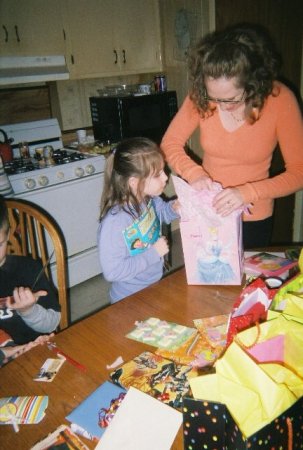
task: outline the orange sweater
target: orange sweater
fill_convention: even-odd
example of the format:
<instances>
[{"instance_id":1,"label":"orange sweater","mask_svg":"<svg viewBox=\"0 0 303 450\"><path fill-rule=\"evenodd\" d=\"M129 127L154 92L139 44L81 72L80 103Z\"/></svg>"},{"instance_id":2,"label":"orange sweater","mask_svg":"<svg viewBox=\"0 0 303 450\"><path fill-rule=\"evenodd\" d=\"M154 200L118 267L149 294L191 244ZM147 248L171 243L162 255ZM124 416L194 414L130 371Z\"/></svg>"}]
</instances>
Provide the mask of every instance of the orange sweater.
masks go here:
<instances>
[{"instance_id":1,"label":"orange sweater","mask_svg":"<svg viewBox=\"0 0 303 450\"><path fill-rule=\"evenodd\" d=\"M165 154L168 163L176 173L180 175L189 182L193 182L206 173L215 181L220 182L224 188L237 186L243 196L245 204L251 204L251 215L244 215L244 220L262 220L272 215L274 198L286 196L303 188L303 125L302 116L296 99L291 91L283 84L277 83L281 89L277 97L269 96L266 101L259 120L252 125L245 123L232 133L224 129L217 110L211 117L204 119L200 117L191 100L187 97L169 127L162 140L161 147ZM187 141L198 126L200 130L200 142L203 149L203 165L199 166L190 159L183 150ZM285 171L279 175L269 178L269 173L273 152L278 142L285 162Z\"/></svg>"}]
</instances>

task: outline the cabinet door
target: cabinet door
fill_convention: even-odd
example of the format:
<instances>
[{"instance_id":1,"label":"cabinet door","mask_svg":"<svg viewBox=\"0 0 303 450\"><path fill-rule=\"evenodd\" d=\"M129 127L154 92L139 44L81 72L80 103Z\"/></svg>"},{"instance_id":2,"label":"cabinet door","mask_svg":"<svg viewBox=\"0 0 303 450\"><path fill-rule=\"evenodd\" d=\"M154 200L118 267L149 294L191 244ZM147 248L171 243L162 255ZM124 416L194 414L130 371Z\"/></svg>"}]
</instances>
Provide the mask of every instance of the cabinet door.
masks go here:
<instances>
[{"instance_id":1,"label":"cabinet door","mask_svg":"<svg viewBox=\"0 0 303 450\"><path fill-rule=\"evenodd\" d=\"M133 0L125 2L115 0L114 3L117 9L116 16L117 21L115 29L115 41L116 45L119 50L119 65L122 73L129 73L148 72L156 71L161 69L160 36L160 30L158 2L154 0Z\"/></svg>"},{"instance_id":2,"label":"cabinet door","mask_svg":"<svg viewBox=\"0 0 303 450\"><path fill-rule=\"evenodd\" d=\"M0 0L1 33L0 44L0 54L8 56L11 55L28 55L32 56L39 55L55 55L64 54L65 46L64 35L60 11L60 0L53 0L50 2L46 0L28 0L24 3L19 0Z\"/></svg>"},{"instance_id":3,"label":"cabinet door","mask_svg":"<svg viewBox=\"0 0 303 450\"><path fill-rule=\"evenodd\" d=\"M71 78L83 78L96 77L105 74L105 75L119 73L118 54L113 45L113 31L115 20L115 14L112 0L65 0L64 22L66 27L67 39L67 62L69 67Z\"/></svg>"},{"instance_id":4,"label":"cabinet door","mask_svg":"<svg viewBox=\"0 0 303 450\"><path fill-rule=\"evenodd\" d=\"M64 23L67 35L67 60L72 78L90 78L104 76L111 76L143 72L156 71L160 69L160 31L158 5L157 0L64 0Z\"/></svg>"}]
</instances>

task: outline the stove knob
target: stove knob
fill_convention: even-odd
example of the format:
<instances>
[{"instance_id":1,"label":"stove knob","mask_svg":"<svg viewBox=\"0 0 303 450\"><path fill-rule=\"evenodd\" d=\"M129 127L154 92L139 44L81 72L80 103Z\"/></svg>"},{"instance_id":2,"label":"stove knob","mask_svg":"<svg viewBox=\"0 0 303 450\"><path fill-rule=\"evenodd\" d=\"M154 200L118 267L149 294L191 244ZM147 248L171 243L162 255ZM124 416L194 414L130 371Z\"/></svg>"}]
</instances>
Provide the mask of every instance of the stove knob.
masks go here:
<instances>
[{"instance_id":1,"label":"stove knob","mask_svg":"<svg viewBox=\"0 0 303 450\"><path fill-rule=\"evenodd\" d=\"M89 175L93 174L93 172L94 174L96 170L95 167L91 164L87 165L85 168L85 172Z\"/></svg>"},{"instance_id":2,"label":"stove knob","mask_svg":"<svg viewBox=\"0 0 303 450\"><path fill-rule=\"evenodd\" d=\"M38 180L39 185L45 187L43 186L47 186L49 184L49 180L47 176L43 175L39 177Z\"/></svg>"},{"instance_id":3,"label":"stove knob","mask_svg":"<svg viewBox=\"0 0 303 450\"><path fill-rule=\"evenodd\" d=\"M62 171L58 171L57 174L57 178L61 181L63 181L65 177L64 172Z\"/></svg>"},{"instance_id":4,"label":"stove knob","mask_svg":"<svg viewBox=\"0 0 303 450\"><path fill-rule=\"evenodd\" d=\"M83 177L84 175L84 169L80 167L79 167L75 169L75 175L78 177Z\"/></svg>"},{"instance_id":5,"label":"stove knob","mask_svg":"<svg viewBox=\"0 0 303 450\"><path fill-rule=\"evenodd\" d=\"M27 178L25 181L25 187L28 189L34 189L36 185L36 184L35 180L31 178Z\"/></svg>"}]
</instances>

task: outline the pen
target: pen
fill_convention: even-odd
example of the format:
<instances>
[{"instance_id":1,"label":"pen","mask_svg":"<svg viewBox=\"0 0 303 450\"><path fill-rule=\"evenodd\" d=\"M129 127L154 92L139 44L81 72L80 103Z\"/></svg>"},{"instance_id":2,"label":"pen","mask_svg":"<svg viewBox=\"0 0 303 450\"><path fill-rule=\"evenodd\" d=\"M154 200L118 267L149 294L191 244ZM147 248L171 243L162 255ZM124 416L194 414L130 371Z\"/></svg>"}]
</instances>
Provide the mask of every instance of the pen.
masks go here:
<instances>
[{"instance_id":1,"label":"pen","mask_svg":"<svg viewBox=\"0 0 303 450\"><path fill-rule=\"evenodd\" d=\"M78 362L65 353L60 349L59 349L55 343L49 342L47 344L48 348L52 351L57 355L61 356L64 358L71 364L78 368L79 370L86 371L86 367L82 365Z\"/></svg>"}]
</instances>

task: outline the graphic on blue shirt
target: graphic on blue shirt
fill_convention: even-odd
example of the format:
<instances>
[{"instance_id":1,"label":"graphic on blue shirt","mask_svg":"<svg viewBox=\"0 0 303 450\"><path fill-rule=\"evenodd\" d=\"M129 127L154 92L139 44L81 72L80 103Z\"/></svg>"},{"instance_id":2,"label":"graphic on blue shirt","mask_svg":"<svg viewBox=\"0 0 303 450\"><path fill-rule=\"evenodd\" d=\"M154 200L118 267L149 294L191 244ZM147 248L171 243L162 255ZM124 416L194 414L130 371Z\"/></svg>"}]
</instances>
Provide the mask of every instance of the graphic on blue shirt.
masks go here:
<instances>
[{"instance_id":1,"label":"graphic on blue shirt","mask_svg":"<svg viewBox=\"0 0 303 450\"><path fill-rule=\"evenodd\" d=\"M153 205L152 201L150 201L145 211L141 214L139 218L134 221L132 225L129 226L123 231L124 239L130 254L135 255L144 252L149 245L154 243L158 240L160 233L160 223Z\"/></svg>"}]
</instances>

